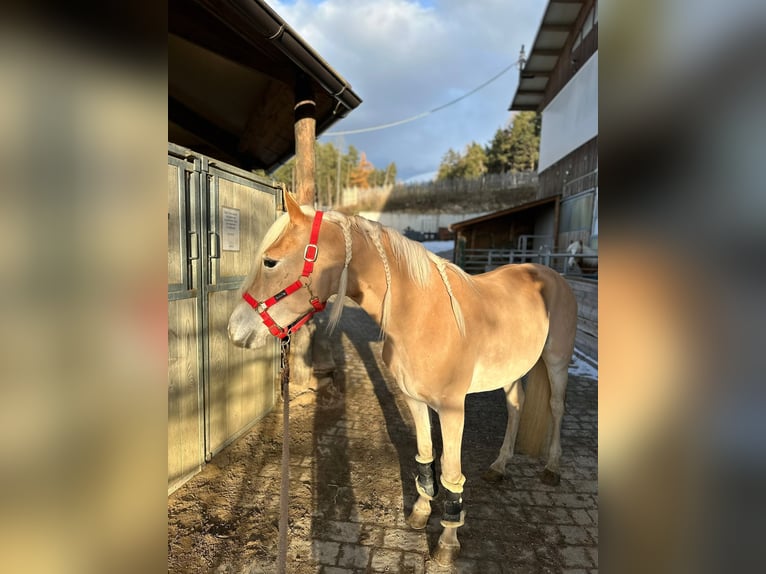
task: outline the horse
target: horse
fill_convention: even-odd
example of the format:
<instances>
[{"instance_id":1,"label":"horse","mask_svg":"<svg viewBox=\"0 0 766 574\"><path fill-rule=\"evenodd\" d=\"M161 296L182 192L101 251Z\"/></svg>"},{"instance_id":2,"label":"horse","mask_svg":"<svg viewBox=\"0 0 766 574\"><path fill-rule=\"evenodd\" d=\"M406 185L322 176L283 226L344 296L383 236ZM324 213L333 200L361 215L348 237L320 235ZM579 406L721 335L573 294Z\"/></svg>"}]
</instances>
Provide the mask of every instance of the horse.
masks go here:
<instances>
[{"instance_id":1,"label":"horse","mask_svg":"<svg viewBox=\"0 0 766 574\"><path fill-rule=\"evenodd\" d=\"M431 558L441 566L451 565L460 553L457 529L464 524L463 491L466 479L461 470L461 449L466 394L504 388L509 421L500 451L484 478L501 481L512 456L525 396L520 378L536 367L546 373L550 386L550 412L552 416L547 462L540 478L545 484L558 485L560 478L560 434L569 364L573 352L577 318L576 302L568 283L552 268L531 263L508 265L474 277L395 231L361 217L303 208L285 191L286 211L269 229L255 255L254 264L240 291L243 299L232 312L227 329L232 343L252 349L266 343L272 335L283 340L323 308L330 295L338 294L327 323L332 328L339 322L345 296L356 302L379 324L384 342L381 356L392 374L414 419L417 447L415 485L419 496L406 520L410 528L425 529L431 510L431 502L440 490L444 491L442 531ZM443 443L438 482L431 433L429 407L439 414ZM547 412L546 400L526 407Z\"/></svg>"},{"instance_id":2,"label":"horse","mask_svg":"<svg viewBox=\"0 0 766 574\"><path fill-rule=\"evenodd\" d=\"M566 250L571 256L567 258L567 271L579 271L585 273L595 273L598 269L598 265L597 250L583 245L581 241L577 240L570 243Z\"/></svg>"}]
</instances>

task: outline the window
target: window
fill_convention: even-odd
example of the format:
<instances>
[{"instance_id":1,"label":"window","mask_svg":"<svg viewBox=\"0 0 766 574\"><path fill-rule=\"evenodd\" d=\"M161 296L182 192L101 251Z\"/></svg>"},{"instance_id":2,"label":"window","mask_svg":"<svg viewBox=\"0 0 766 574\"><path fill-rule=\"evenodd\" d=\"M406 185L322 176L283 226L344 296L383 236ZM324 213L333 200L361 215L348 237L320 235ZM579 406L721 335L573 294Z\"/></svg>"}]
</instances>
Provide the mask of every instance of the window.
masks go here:
<instances>
[{"instance_id":1,"label":"window","mask_svg":"<svg viewBox=\"0 0 766 574\"><path fill-rule=\"evenodd\" d=\"M593 214L593 224L591 234L590 247L598 250L598 188L596 188L595 193L594 207Z\"/></svg>"},{"instance_id":2,"label":"window","mask_svg":"<svg viewBox=\"0 0 766 574\"><path fill-rule=\"evenodd\" d=\"M585 37L589 34L593 27L598 22L597 11L597 1L591 8L588 14L585 18L579 30L578 30L572 47L572 51L576 50Z\"/></svg>"},{"instance_id":3,"label":"window","mask_svg":"<svg viewBox=\"0 0 766 574\"><path fill-rule=\"evenodd\" d=\"M559 233L565 233L577 231L587 231L591 232L593 228L595 189L592 189L562 200L560 206Z\"/></svg>"}]
</instances>

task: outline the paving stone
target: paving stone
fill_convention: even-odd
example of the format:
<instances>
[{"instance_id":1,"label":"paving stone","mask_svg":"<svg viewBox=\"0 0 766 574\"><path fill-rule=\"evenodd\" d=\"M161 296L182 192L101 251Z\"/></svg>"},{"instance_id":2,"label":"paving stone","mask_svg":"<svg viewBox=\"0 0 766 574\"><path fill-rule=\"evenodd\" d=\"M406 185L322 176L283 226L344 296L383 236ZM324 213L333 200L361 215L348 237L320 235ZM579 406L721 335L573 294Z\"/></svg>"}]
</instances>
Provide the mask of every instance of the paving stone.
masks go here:
<instances>
[{"instance_id":1,"label":"paving stone","mask_svg":"<svg viewBox=\"0 0 766 574\"><path fill-rule=\"evenodd\" d=\"M361 532L359 539L359 543L363 545L378 546L382 546L384 535L384 530L381 526L366 524L362 524Z\"/></svg>"},{"instance_id":2,"label":"paving stone","mask_svg":"<svg viewBox=\"0 0 766 574\"><path fill-rule=\"evenodd\" d=\"M586 530L590 536L593 542L596 546L598 545L599 535L598 528L596 527L586 527Z\"/></svg>"},{"instance_id":3,"label":"paving stone","mask_svg":"<svg viewBox=\"0 0 766 574\"><path fill-rule=\"evenodd\" d=\"M370 546L366 546L347 544L343 544L340 549L340 554L338 558L338 565L349 568L359 568L363 569L368 567L371 550Z\"/></svg>"},{"instance_id":4,"label":"paving stone","mask_svg":"<svg viewBox=\"0 0 766 574\"><path fill-rule=\"evenodd\" d=\"M387 529L384 534L383 546L387 548L408 551L416 551L428 553L428 544L425 534L421 531L394 529Z\"/></svg>"},{"instance_id":5,"label":"paving stone","mask_svg":"<svg viewBox=\"0 0 766 574\"><path fill-rule=\"evenodd\" d=\"M596 547L589 547L587 550L594 564L597 565L598 563L598 548Z\"/></svg>"},{"instance_id":6,"label":"paving stone","mask_svg":"<svg viewBox=\"0 0 766 574\"><path fill-rule=\"evenodd\" d=\"M572 509L570 512L575 523L582 526L590 526L593 524L593 520L590 514L586 510L582 509Z\"/></svg>"},{"instance_id":7,"label":"paving stone","mask_svg":"<svg viewBox=\"0 0 766 574\"><path fill-rule=\"evenodd\" d=\"M398 573L400 569L400 565L402 557L402 552L379 548L374 548L372 552L371 569L375 572L385 572Z\"/></svg>"},{"instance_id":8,"label":"paving stone","mask_svg":"<svg viewBox=\"0 0 766 574\"><path fill-rule=\"evenodd\" d=\"M327 528L321 535L327 539L341 542L354 543L358 542L361 534L362 526L358 523L348 522L328 521Z\"/></svg>"},{"instance_id":9,"label":"paving stone","mask_svg":"<svg viewBox=\"0 0 766 574\"><path fill-rule=\"evenodd\" d=\"M545 461L517 453L507 466L507 477L493 485L479 478L496 456L503 437L506 414L502 391L469 396L466 402L467 421L463 442L463 467L467 480L465 494L466 524L457 531L463 550L454 568L440 568L428 557L439 536L443 498L437 499L425 531L413 531L406 525L404 508L411 508L416 496L413 482L415 446L414 426L400 391L379 358L382 346L376 326L347 308L332 341L332 351L340 378L329 382L344 400L330 408L313 411L315 434L298 439L291 468L292 487L312 493L310 508L291 508L291 516L308 517L309 526L292 531L287 557L302 557L301 571L322 574L402 573L407 574L525 574L530 573L595 574L598 567L598 504L597 383L583 379L569 384L562 435L561 484L553 488L539 481ZM280 469L278 450L253 470L252 479L259 500L244 502L241 507L277 524ZM401 487L372 490L385 457L389 474L394 467L395 484L401 479ZM437 414L432 414L434 444L438 467L441 445ZM468 421L473 400L485 400L481 418ZM342 458L341 471L327 469L321 461ZM253 546L275 548L276 539ZM252 432L274 432L257 424ZM323 390L317 389L317 404Z\"/></svg>"},{"instance_id":10,"label":"paving stone","mask_svg":"<svg viewBox=\"0 0 766 574\"><path fill-rule=\"evenodd\" d=\"M588 551L589 548L578 546L569 546L558 549L564 563L568 567L593 567L593 561Z\"/></svg>"},{"instance_id":11,"label":"paving stone","mask_svg":"<svg viewBox=\"0 0 766 574\"><path fill-rule=\"evenodd\" d=\"M569 508L579 508L592 509L596 507L596 504L592 496L578 493L554 493L549 495L550 497L550 504L555 506Z\"/></svg>"},{"instance_id":12,"label":"paving stone","mask_svg":"<svg viewBox=\"0 0 766 574\"><path fill-rule=\"evenodd\" d=\"M337 559L340 547L339 543L330 541L318 540L314 540L314 549L317 562L324 564L336 564Z\"/></svg>"},{"instance_id":13,"label":"paving stone","mask_svg":"<svg viewBox=\"0 0 766 574\"><path fill-rule=\"evenodd\" d=\"M561 525L558 530L562 533L564 539L564 543L570 545L579 545L591 543L590 537L585 529L579 526Z\"/></svg>"},{"instance_id":14,"label":"paving stone","mask_svg":"<svg viewBox=\"0 0 766 574\"><path fill-rule=\"evenodd\" d=\"M401 570L402 574L424 574L425 570L425 556L422 554L411 552L405 552L402 557L402 563Z\"/></svg>"}]
</instances>

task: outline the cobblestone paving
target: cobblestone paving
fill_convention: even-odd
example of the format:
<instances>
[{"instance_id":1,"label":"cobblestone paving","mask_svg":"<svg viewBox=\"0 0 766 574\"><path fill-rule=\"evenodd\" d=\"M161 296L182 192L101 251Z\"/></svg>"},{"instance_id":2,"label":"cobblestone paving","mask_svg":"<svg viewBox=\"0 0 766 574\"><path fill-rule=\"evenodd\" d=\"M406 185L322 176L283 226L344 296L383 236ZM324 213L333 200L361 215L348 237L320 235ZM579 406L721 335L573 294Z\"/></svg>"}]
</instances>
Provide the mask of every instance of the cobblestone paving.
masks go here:
<instances>
[{"instance_id":1,"label":"cobblestone paving","mask_svg":"<svg viewBox=\"0 0 766 574\"><path fill-rule=\"evenodd\" d=\"M454 570L461 573L556 572L573 574L595 572L598 564L597 461L597 382L573 377L569 383L562 433L562 481L558 487L548 487L538 480L542 462L517 454L509 466L510 475L500 485L486 484L480 477L497 455L507 421L502 391L468 396L463 449L464 474L468 477L465 489L466 525L458 531L463 550ZM376 437L385 441L389 437L401 463L406 512L417 497L411 485L415 450L414 427L399 392L379 358L378 327L357 309L347 308L341 338L342 352L340 369L346 374L346 413L325 431L328 444L341 435L349 442ZM318 532L314 542L324 573L440 571L435 564L427 560L429 549L434 547L440 530L441 501L437 501L426 532L410 531L403 522L402 500L394 497L400 493L386 493L395 511L368 524L360 520L360 512L339 513L324 535ZM437 453L441 450L438 430L433 433ZM349 462L353 465L354 455L349 453Z\"/></svg>"},{"instance_id":2,"label":"cobblestone paving","mask_svg":"<svg viewBox=\"0 0 766 574\"><path fill-rule=\"evenodd\" d=\"M538 477L544 466L541 461L517 454L509 465L509 475L499 484L485 483L480 476L497 456L507 420L503 391L468 396L463 446L463 472L467 478L464 492L466 523L458 532L463 549L453 569L441 569L428 558L440 534L441 498L433 502L433 512L425 531L412 531L403 521L415 500L414 476L415 434L411 418L398 389L381 361L377 326L359 309L348 304L339 327L329 342L336 365L335 378L321 380L315 396L311 441L302 441L298 435L291 453L291 526L288 556L291 572L329 574L394 573L534 573L591 574L598 571L597 416L597 382L584 377L570 377L562 435L561 484L555 488L542 484ZM274 451L258 472L263 485L263 495L274 509L278 504L279 451ZM249 573L274 572L275 542L267 553L260 548L247 568L230 568L221 560L215 572ZM275 432L282 418L272 413L250 433ZM437 456L442 451L436 414L432 418ZM251 505L267 505L256 500ZM302 410L293 409L299 418Z\"/></svg>"}]
</instances>

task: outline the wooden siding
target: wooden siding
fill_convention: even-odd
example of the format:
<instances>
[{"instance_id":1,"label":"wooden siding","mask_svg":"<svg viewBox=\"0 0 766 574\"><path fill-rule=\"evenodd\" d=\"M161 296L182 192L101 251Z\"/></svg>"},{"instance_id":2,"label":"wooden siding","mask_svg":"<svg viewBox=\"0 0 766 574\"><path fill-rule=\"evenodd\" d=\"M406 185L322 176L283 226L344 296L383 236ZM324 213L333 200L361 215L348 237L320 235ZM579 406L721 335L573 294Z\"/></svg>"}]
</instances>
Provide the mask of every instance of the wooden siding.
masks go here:
<instances>
[{"instance_id":1,"label":"wooden siding","mask_svg":"<svg viewBox=\"0 0 766 574\"><path fill-rule=\"evenodd\" d=\"M595 137L574 150L539 174L538 199L562 194L562 200L577 191L576 189L565 189L567 183L586 175L598 168L598 137ZM563 195L566 191L567 195Z\"/></svg>"},{"instance_id":2,"label":"wooden siding","mask_svg":"<svg viewBox=\"0 0 766 574\"><path fill-rule=\"evenodd\" d=\"M567 278L569 283L572 288L578 303L578 327L576 339L576 345L578 349L594 360L598 361L598 285L597 281Z\"/></svg>"}]
</instances>

